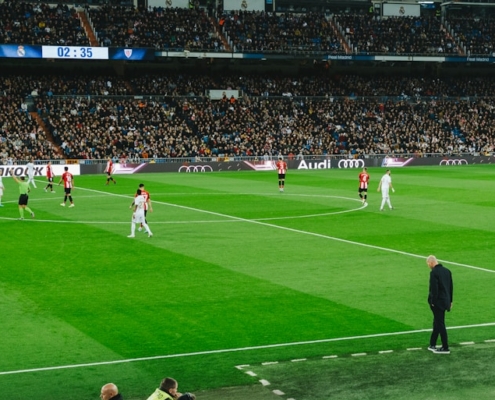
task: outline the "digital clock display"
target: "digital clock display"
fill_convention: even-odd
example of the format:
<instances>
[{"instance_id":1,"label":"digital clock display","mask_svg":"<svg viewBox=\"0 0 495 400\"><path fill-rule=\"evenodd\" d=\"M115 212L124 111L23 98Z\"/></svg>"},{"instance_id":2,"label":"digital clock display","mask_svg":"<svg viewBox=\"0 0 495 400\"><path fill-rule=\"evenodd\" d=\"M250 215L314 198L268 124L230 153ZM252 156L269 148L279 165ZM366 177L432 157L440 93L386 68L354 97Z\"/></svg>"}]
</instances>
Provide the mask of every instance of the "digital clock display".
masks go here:
<instances>
[{"instance_id":1,"label":"digital clock display","mask_svg":"<svg viewBox=\"0 0 495 400\"><path fill-rule=\"evenodd\" d=\"M108 47L90 47L68 46L42 46L42 58L67 59L78 59L89 60L93 59L104 60L108 60Z\"/></svg>"}]
</instances>

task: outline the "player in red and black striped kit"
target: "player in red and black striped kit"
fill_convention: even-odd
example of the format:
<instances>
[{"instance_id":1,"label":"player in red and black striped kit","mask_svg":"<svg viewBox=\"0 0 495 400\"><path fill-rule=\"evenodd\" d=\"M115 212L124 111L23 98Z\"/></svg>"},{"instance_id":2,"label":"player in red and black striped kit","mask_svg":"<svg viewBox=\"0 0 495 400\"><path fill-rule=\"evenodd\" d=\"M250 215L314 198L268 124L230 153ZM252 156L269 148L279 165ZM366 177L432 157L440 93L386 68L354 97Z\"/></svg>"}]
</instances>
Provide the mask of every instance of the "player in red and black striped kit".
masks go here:
<instances>
[{"instance_id":1,"label":"player in red and black striped kit","mask_svg":"<svg viewBox=\"0 0 495 400\"><path fill-rule=\"evenodd\" d=\"M283 162L283 157L279 157L279 159L276 163L276 167L278 171L278 179L280 193L284 191L285 181L285 177L287 169L287 164L284 160Z\"/></svg>"},{"instance_id":2,"label":"player in red and black striped kit","mask_svg":"<svg viewBox=\"0 0 495 400\"><path fill-rule=\"evenodd\" d=\"M70 204L69 208L75 207L74 206L73 200L72 198L71 191L74 187L74 180L73 175L69 172L69 168L68 167L64 167L64 171L65 171L62 175L59 184L60 185L63 180L64 185L64 189L65 195L63 203L61 203L61 206L65 207L65 205L68 198L70 202Z\"/></svg>"},{"instance_id":3,"label":"player in red and black striped kit","mask_svg":"<svg viewBox=\"0 0 495 400\"><path fill-rule=\"evenodd\" d=\"M362 172L359 175L359 187L358 192L361 199L363 205L367 205L367 195L368 185L370 177L367 171L367 168L363 168Z\"/></svg>"},{"instance_id":4,"label":"player in red and black striped kit","mask_svg":"<svg viewBox=\"0 0 495 400\"><path fill-rule=\"evenodd\" d=\"M105 171L107 174L106 186L107 185L109 185L109 181L112 180L116 185L116 182L112 176L112 174L114 171L114 165L112 160L109 156L107 163Z\"/></svg>"},{"instance_id":5,"label":"player in red and black striped kit","mask_svg":"<svg viewBox=\"0 0 495 400\"><path fill-rule=\"evenodd\" d=\"M51 162L48 162L47 166L46 167L46 175L48 183L44 190L46 193L47 191L48 187L49 188L51 193L55 193L55 191L53 189L53 180L55 176Z\"/></svg>"}]
</instances>

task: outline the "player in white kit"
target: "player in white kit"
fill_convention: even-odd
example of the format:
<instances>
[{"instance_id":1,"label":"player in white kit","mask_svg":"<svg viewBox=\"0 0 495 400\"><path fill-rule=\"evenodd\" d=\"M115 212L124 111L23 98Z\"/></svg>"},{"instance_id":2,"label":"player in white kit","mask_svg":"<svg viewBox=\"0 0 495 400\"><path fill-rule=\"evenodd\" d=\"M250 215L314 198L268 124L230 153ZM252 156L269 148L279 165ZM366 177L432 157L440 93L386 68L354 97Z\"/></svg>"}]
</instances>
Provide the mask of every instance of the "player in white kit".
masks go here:
<instances>
[{"instance_id":1,"label":"player in white kit","mask_svg":"<svg viewBox=\"0 0 495 400\"><path fill-rule=\"evenodd\" d=\"M131 238L135 238L135 234L136 224L142 225L147 233L148 233L148 237L152 237L153 235L145 219L145 205L146 201L145 197L141 194L141 190L137 190L137 195L134 199L134 208L131 225L131 234L127 237Z\"/></svg>"},{"instance_id":2,"label":"player in white kit","mask_svg":"<svg viewBox=\"0 0 495 400\"><path fill-rule=\"evenodd\" d=\"M390 174L390 170L387 170L385 174L381 179L377 190L382 192L382 200L380 208L380 211L383 211L385 203L387 203L388 207L392 210L393 208L390 201L389 190L392 190L392 192L396 192L395 191L392 184L392 180Z\"/></svg>"}]
</instances>

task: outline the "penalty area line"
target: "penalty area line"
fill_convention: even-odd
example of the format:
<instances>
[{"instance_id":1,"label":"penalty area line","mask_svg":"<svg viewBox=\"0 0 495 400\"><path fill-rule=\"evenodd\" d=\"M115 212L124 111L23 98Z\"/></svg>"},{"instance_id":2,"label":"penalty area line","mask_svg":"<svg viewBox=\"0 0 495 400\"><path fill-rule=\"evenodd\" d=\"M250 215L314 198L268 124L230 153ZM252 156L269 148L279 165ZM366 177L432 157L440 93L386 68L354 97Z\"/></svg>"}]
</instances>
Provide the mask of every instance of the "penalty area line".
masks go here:
<instances>
[{"instance_id":1,"label":"penalty area line","mask_svg":"<svg viewBox=\"0 0 495 400\"><path fill-rule=\"evenodd\" d=\"M407 331L372 334L366 335L305 341L255 346L239 348L223 349L166 355L107 361L56 366L7 371L0 372L0 376L28 373L88 367L128 363L143 361L150 361L163 359L180 358L195 356L208 355L249 351L277 348L286 347L345 341L350 340L358 340L374 338L395 336L431 332L431 328L422 329ZM450 327L447 329L465 329L482 327L495 326L495 322Z\"/></svg>"}]
</instances>

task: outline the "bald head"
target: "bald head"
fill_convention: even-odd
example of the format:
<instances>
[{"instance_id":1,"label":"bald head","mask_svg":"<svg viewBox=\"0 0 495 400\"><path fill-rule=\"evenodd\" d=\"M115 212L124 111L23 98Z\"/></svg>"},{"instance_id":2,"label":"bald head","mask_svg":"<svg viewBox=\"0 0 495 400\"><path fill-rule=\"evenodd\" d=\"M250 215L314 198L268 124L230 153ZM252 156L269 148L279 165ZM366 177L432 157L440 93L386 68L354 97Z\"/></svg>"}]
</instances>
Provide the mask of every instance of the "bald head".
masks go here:
<instances>
[{"instance_id":1,"label":"bald head","mask_svg":"<svg viewBox=\"0 0 495 400\"><path fill-rule=\"evenodd\" d=\"M108 400L117 395L118 393L118 389L116 385L112 383L108 383L101 388L101 392L100 397L103 400Z\"/></svg>"},{"instance_id":2,"label":"bald head","mask_svg":"<svg viewBox=\"0 0 495 400\"><path fill-rule=\"evenodd\" d=\"M427 257L426 261L427 265L431 268L435 267L438 263L438 262L437 258L433 255L431 255Z\"/></svg>"}]
</instances>

